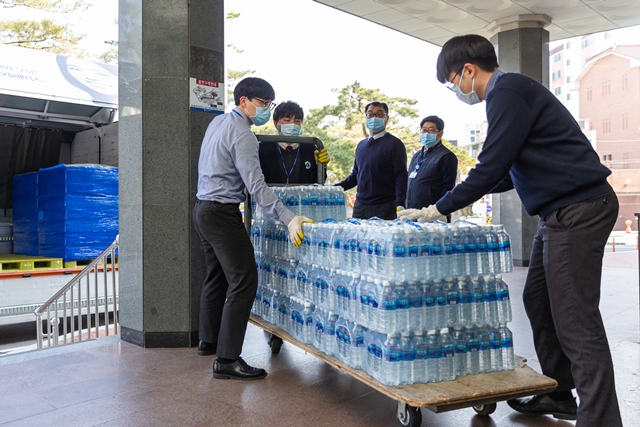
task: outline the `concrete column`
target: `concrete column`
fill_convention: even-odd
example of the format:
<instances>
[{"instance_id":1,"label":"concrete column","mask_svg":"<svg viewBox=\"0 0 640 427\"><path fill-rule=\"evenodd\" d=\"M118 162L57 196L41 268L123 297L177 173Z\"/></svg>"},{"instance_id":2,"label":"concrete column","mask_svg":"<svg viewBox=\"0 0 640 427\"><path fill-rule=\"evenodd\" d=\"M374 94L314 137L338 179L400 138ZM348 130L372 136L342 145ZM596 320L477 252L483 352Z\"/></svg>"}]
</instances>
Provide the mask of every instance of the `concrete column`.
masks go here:
<instances>
[{"instance_id":1,"label":"concrete column","mask_svg":"<svg viewBox=\"0 0 640 427\"><path fill-rule=\"evenodd\" d=\"M551 19L545 15L521 15L498 20L491 24L491 30L496 34L490 39L496 48L500 69L506 72L515 72L529 76L549 88L549 32L543 28L551 23ZM492 195L493 209L493 223L498 224L503 224L511 239L514 266L528 266L533 238L537 230L538 216L532 217L527 214L515 190Z\"/></svg>"},{"instance_id":2,"label":"concrete column","mask_svg":"<svg viewBox=\"0 0 640 427\"><path fill-rule=\"evenodd\" d=\"M197 344L199 293L205 270L200 242L192 226L191 214L197 186L197 163L201 141L212 114L189 110L189 77L224 83L224 0L119 0L119 103L120 251L119 255L120 281L120 318L123 340L145 347L185 347Z\"/></svg>"}]
</instances>

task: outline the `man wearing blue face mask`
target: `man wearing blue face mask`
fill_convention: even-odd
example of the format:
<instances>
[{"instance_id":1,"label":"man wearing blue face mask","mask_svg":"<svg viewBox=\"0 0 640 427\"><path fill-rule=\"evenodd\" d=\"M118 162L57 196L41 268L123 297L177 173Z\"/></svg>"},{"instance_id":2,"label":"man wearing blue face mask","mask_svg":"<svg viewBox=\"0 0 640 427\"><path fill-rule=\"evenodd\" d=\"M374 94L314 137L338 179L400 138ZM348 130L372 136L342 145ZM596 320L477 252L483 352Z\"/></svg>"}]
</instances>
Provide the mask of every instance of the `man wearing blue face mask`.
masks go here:
<instances>
[{"instance_id":1,"label":"man wearing blue face mask","mask_svg":"<svg viewBox=\"0 0 640 427\"><path fill-rule=\"evenodd\" d=\"M311 144L283 143L261 142L259 149L260 163L266 182L270 184L308 184L317 183L317 162L321 162L326 166L330 160L326 147L319 151ZM289 101L278 104L273 113L273 125L282 136L300 136L304 114L303 110L297 103Z\"/></svg>"},{"instance_id":2,"label":"man wearing blue face mask","mask_svg":"<svg viewBox=\"0 0 640 427\"><path fill-rule=\"evenodd\" d=\"M486 138L476 166L464 181L434 204L419 211L411 210L399 214L401 218L427 220L451 212L477 200L489 192L516 190L528 214L539 215L537 232L534 238L523 293L523 301L533 334L533 341L542 372L559 383L555 392L506 401L516 411L531 415L551 415L558 419L577 420L577 427L622 427L622 422L616 393L614 370L606 334L599 308L604 248L618 216L618 198L606 178L612 173L603 163L571 114L548 89L530 77L515 73L504 73L499 69L493 43L477 34L453 37L445 43L437 60L437 78L455 92L459 99L469 105L485 101L488 127ZM574 387L580 400L579 407L571 391Z\"/></svg>"},{"instance_id":3,"label":"man wearing blue face mask","mask_svg":"<svg viewBox=\"0 0 640 427\"><path fill-rule=\"evenodd\" d=\"M261 207L271 216L287 225L291 242L297 247L302 241L302 222L312 222L308 218L297 216L287 209L265 182L259 164L257 139L251 131L251 125L264 125L270 118L275 93L270 83L258 78L246 78L239 82L234 90L235 107L231 112L215 117L208 126L201 145L198 166L198 184L193 216L194 227L202 242L207 270L202 288L200 304L199 335L200 340L198 354L203 356L217 354L217 358L213 364L213 377L221 379L254 380L266 377L268 373L263 369L251 367L240 357L247 325L257 288L258 278L254 257L254 249L243 225L239 204L245 200L244 191L245 187Z\"/></svg>"},{"instance_id":4,"label":"man wearing blue face mask","mask_svg":"<svg viewBox=\"0 0 640 427\"><path fill-rule=\"evenodd\" d=\"M405 202L407 185L406 150L402 141L385 130L389 119L389 109L387 104L382 102L370 102L365 108L366 126L371 136L359 142L356 150L353 168L351 174L342 181L336 184L347 190L357 186L356 200L353 211L353 218L366 219L377 217L388 220L396 219L396 210L402 210Z\"/></svg>"},{"instance_id":5,"label":"man wearing blue face mask","mask_svg":"<svg viewBox=\"0 0 640 427\"><path fill-rule=\"evenodd\" d=\"M406 209L420 209L436 203L442 196L454 187L457 175L458 161L454 153L442 144L444 121L436 115L423 118L420 124L420 141L423 147L413 155L409 167L406 203Z\"/></svg>"}]
</instances>

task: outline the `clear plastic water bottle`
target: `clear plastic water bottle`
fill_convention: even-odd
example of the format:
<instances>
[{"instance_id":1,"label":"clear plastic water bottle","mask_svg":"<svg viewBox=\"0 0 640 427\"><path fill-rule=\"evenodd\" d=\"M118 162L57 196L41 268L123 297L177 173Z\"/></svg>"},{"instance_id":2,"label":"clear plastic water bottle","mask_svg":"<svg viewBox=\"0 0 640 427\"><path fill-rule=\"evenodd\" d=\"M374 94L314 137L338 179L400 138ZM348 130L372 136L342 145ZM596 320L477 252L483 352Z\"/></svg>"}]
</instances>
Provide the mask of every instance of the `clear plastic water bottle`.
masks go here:
<instances>
[{"instance_id":1,"label":"clear plastic water bottle","mask_svg":"<svg viewBox=\"0 0 640 427\"><path fill-rule=\"evenodd\" d=\"M434 231L429 232L430 228L420 228L417 233L417 237L420 244L420 250L418 259L418 263L416 267L417 280L426 279L434 279L431 264L431 259L429 255L430 245Z\"/></svg>"},{"instance_id":2,"label":"clear plastic water bottle","mask_svg":"<svg viewBox=\"0 0 640 427\"><path fill-rule=\"evenodd\" d=\"M262 250L262 234L263 220L254 220L251 227L250 234L251 242L255 250L260 251Z\"/></svg>"},{"instance_id":3,"label":"clear plastic water bottle","mask_svg":"<svg viewBox=\"0 0 640 427\"><path fill-rule=\"evenodd\" d=\"M359 285L360 281L360 275L357 273L351 273L351 279L348 283L348 294L344 294L348 299L348 308L346 316L349 320L356 322L357 320L357 307L358 303L357 294L357 289Z\"/></svg>"},{"instance_id":4,"label":"clear plastic water bottle","mask_svg":"<svg viewBox=\"0 0 640 427\"><path fill-rule=\"evenodd\" d=\"M499 322L498 311L498 300L496 284L495 279L489 275L484 275L483 278L485 285L485 323L490 324L495 324Z\"/></svg>"},{"instance_id":5,"label":"clear plastic water bottle","mask_svg":"<svg viewBox=\"0 0 640 427\"><path fill-rule=\"evenodd\" d=\"M419 279L418 272L420 260L420 242L415 228L411 227L405 229L405 239L407 246L407 252L406 250L407 257L405 265L405 280L415 280Z\"/></svg>"},{"instance_id":6,"label":"clear plastic water bottle","mask_svg":"<svg viewBox=\"0 0 640 427\"><path fill-rule=\"evenodd\" d=\"M364 369L370 376L379 381L382 382L382 376L383 372L382 368L383 360L383 348L384 336L374 331L370 330L365 333L365 344L367 352L366 361L364 365Z\"/></svg>"},{"instance_id":7,"label":"clear plastic water bottle","mask_svg":"<svg viewBox=\"0 0 640 427\"><path fill-rule=\"evenodd\" d=\"M476 329L474 325L466 325L465 327L464 336L466 344L466 354L465 352L466 359L465 363L468 375L474 375L480 373L479 360L479 342L478 337L476 333Z\"/></svg>"},{"instance_id":8,"label":"clear plastic water bottle","mask_svg":"<svg viewBox=\"0 0 640 427\"><path fill-rule=\"evenodd\" d=\"M359 283L356 292L356 305L357 309L356 312L357 322L370 329L371 327L369 311L370 311L369 301L374 290L372 287L372 281L367 276L361 275Z\"/></svg>"},{"instance_id":9,"label":"clear plastic water bottle","mask_svg":"<svg viewBox=\"0 0 640 427\"><path fill-rule=\"evenodd\" d=\"M466 276L471 279L469 282L471 294L471 324L485 324L485 288L484 282L480 276Z\"/></svg>"},{"instance_id":10,"label":"clear plastic water bottle","mask_svg":"<svg viewBox=\"0 0 640 427\"><path fill-rule=\"evenodd\" d=\"M431 279L436 279L444 277L441 270L442 254L443 249L441 240L439 240L439 235L434 227L430 227L426 229L425 243L424 241L422 245L427 245L428 249L428 255L426 258L426 278Z\"/></svg>"},{"instance_id":11,"label":"clear plastic water bottle","mask_svg":"<svg viewBox=\"0 0 640 427\"><path fill-rule=\"evenodd\" d=\"M448 325L448 321L447 317L448 313L447 300L447 291L441 279L433 279L433 285L432 290L434 294L435 300L434 321L435 325L434 329L441 328Z\"/></svg>"},{"instance_id":12,"label":"clear plastic water bottle","mask_svg":"<svg viewBox=\"0 0 640 427\"><path fill-rule=\"evenodd\" d=\"M280 294L278 298L278 311L277 326L287 332L291 332L290 319L290 302L288 297L284 294Z\"/></svg>"},{"instance_id":13,"label":"clear plastic water bottle","mask_svg":"<svg viewBox=\"0 0 640 427\"><path fill-rule=\"evenodd\" d=\"M336 353L336 339L335 335L336 331L336 323L339 317L333 311L329 311L325 319L323 331L324 336L322 339L323 348L322 351L326 354L332 356Z\"/></svg>"},{"instance_id":14,"label":"clear plastic water bottle","mask_svg":"<svg viewBox=\"0 0 640 427\"><path fill-rule=\"evenodd\" d=\"M296 340L301 341L302 334L302 330L304 323L304 319L303 314L304 308L297 298L293 297L294 298L290 298L290 310L289 308L290 317L289 322L290 326L290 330L289 332Z\"/></svg>"},{"instance_id":15,"label":"clear plastic water bottle","mask_svg":"<svg viewBox=\"0 0 640 427\"><path fill-rule=\"evenodd\" d=\"M476 330L476 335L478 340L479 358L479 372L484 373L491 372L491 351L490 340L489 335L483 325L477 325Z\"/></svg>"},{"instance_id":16,"label":"clear plastic water bottle","mask_svg":"<svg viewBox=\"0 0 640 427\"><path fill-rule=\"evenodd\" d=\"M392 233L391 242L392 251L389 255L391 256L390 270L389 268L384 274L391 280L406 280L405 266L407 262L408 252L407 243L405 239L404 233L402 233L400 229L394 229Z\"/></svg>"},{"instance_id":17,"label":"clear plastic water bottle","mask_svg":"<svg viewBox=\"0 0 640 427\"><path fill-rule=\"evenodd\" d=\"M411 312L411 299L412 297L404 281L398 281L392 286L396 295L396 324L394 332L410 331Z\"/></svg>"},{"instance_id":18,"label":"clear plastic water bottle","mask_svg":"<svg viewBox=\"0 0 640 427\"><path fill-rule=\"evenodd\" d=\"M451 243L452 251L452 272L454 276L459 276L465 274L465 252L466 250L464 241L460 232L460 229L456 226L449 227Z\"/></svg>"},{"instance_id":19,"label":"clear plastic water bottle","mask_svg":"<svg viewBox=\"0 0 640 427\"><path fill-rule=\"evenodd\" d=\"M380 287L379 279L375 279L374 284L376 285L377 295L380 295L379 299L380 303L377 310L374 311L376 319L369 319L372 328L384 333L395 333L398 328L398 322L396 300L398 295L394 291L389 280L384 280Z\"/></svg>"},{"instance_id":20,"label":"clear plastic water bottle","mask_svg":"<svg viewBox=\"0 0 640 427\"><path fill-rule=\"evenodd\" d=\"M360 325L354 322L351 331L351 366L355 369L362 369L364 364L365 347L364 342L365 329Z\"/></svg>"},{"instance_id":21,"label":"clear plastic water bottle","mask_svg":"<svg viewBox=\"0 0 640 427\"><path fill-rule=\"evenodd\" d=\"M510 300L509 290L508 285L504 281L501 274L495 275L496 291L498 306L498 317L499 323L507 323L512 321L512 310Z\"/></svg>"},{"instance_id":22,"label":"clear plastic water bottle","mask_svg":"<svg viewBox=\"0 0 640 427\"><path fill-rule=\"evenodd\" d=\"M422 304L422 322L419 329L427 330L437 328L436 313L436 297L431 282L428 280L423 280L419 283L422 289L423 306Z\"/></svg>"},{"instance_id":23,"label":"clear plastic water bottle","mask_svg":"<svg viewBox=\"0 0 640 427\"><path fill-rule=\"evenodd\" d=\"M441 227L437 233L442 237L442 252L441 273L446 277L454 277L453 265L454 267L453 254L454 256L453 248L453 244L451 238L448 233L446 227Z\"/></svg>"},{"instance_id":24,"label":"clear plastic water bottle","mask_svg":"<svg viewBox=\"0 0 640 427\"><path fill-rule=\"evenodd\" d=\"M500 273L500 255L498 242L498 238L496 234L492 225L488 225L484 227L486 229L485 233L487 244L487 250L489 265L489 273L496 274Z\"/></svg>"},{"instance_id":25,"label":"clear plastic water bottle","mask_svg":"<svg viewBox=\"0 0 640 427\"><path fill-rule=\"evenodd\" d=\"M260 284L257 288L252 309L252 313L258 316L262 317L262 296L263 288Z\"/></svg>"},{"instance_id":26,"label":"clear plastic water bottle","mask_svg":"<svg viewBox=\"0 0 640 427\"><path fill-rule=\"evenodd\" d=\"M421 330L425 329L424 324L425 313L424 306L424 298L422 286L419 285L417 281L414 280L407 283L406 289L409 299L409 319L408 330L413 331Z\"/></svg>"},{"instance_id":27,"label":"clear plastic water bottle","mask_svg":"<svg viewBox=\"0 0 640 427\"><path fill-rule=\"evenodd\" d=\"M500 271L503 273L508 273L513 271L513 263L512 254L509 235L506 232L503 225L496 225L495 228L496 233L498 242L498 246L500 257Z\"/></svg>"},{"instance_id":28,"label":"clear plastic water bottle","mask_svg":"<svg viewBox=\"0 0 640 427\"><path fill-rule=\"evenodd\" d=\"M466 357L466 353L467 349L464 332L464 327L458 325L453 328L453 333L451 334L455 344L454 346L455 350L454 363L454 370L456 377L464 376L467 374Z\"/></svg>"},{"instance_id":29,"label":"clear plastic water bottle","mask_svg":"<svg viewBox=\"0 0 640 427\"><path fill-rule=\"evenodd\" d=\"M463 274L470 275L478 275L478 261L476 240L476 236L471 230L471 226L462 226L461 229L461 234L463 242L465 247L464 259L465 273Z\"/></svg>"},{"instance_id":30,"label":"clear plastic water bottle","mask_svg":"<svg viewBox=\"0 0 640 427\"><path fill-rule=\"evenodd\" d=\"M304 319L304 323L300 340L304 344L312 344L315 326L314 321L314 312L312 308L312 304L307 300L303 305L304 306L303 315Z\"/></svg>"},{"instance_id":31,"label":"clear plastic water bottle","mask_svg":"<svg viewBox=\"0 0 640 427\"><path fill-rule=\"evenodd\" d=\"M458 317L457 320L457 324L462 325L472 324L472 296L471 291L465 277L460 275L457 286L458 290L456 304Z\"/></svg>"},{"instance_id":32,"label":"clear plastic water bottle","mask_svg":"<svg viewBox=\"0 0 640 427\"><path fill-rule=\"evenodd\" d=\"M491 366L491 371L495 372L503 370L502 349L502 344L500 332L496 325L487 325L486 330L489 335L490 340Z\"/></svg>"},{"instance_id":33,"label":"clear plastic water bottle","mask_svg":"<svg viewBox=\"0 0 640 427\"><path fill-rule=\"evenodd\" d=\"M488 252L487 240L482 227L478 226L473 226L473 233L475 234L477 255L477 264L478 274L482 274L485 275L490 273L489 263Z\"/></svg>"},{"instance_id":34,"label":"clear plastic water bottle","mask_svg":"<svg viewBox=\"0 0 640 427\"><path fill-rule=\"evenodd\" d=\"M427 382L437 382L442 381L440 371L440 367L442 355L442 346L439 340L439 337L436 329L429 329L427 333L428 356L427 361Z\"/></svg>"},{"instance_id":35,"label":"clear plastic water bottle","mask_svg":"<svg viewBox=\"0 0 640 427\"><path fill-rule=\"evenodd\" d=\"M447 381L454 380L456 376L454 366L455 344L449 332L449 328L441 328L439 338L439 343L442 349L442 355L440 359L439 370L441 381Z\"/></svg>"},{"instance_id":36,"label":"clear plastic water bottle","mask_svg":"<svg viewBox=\"0 0 640 427\"><path fill-rule=\"evenodd\" d=\"M381 381L384 385L393 386L400 384L400 372L401 348L396 333L388 333L382 349L383 353L382 372L382 377Z\"/></svg>"},{"instance_id":37,"label":"clear plastic water bottle","mask_svg":"<svg viewBox=\"0 0 640 427\"><path fill-rule=\"evenodd\" d=\"M313 320L315 325L314 333L313 338L313 345L319 350L323 352L325 347L324 342L325 334L324 336L324 331L326 319L326 313L322 309L318 307L314 312Z\"/></svg>"},{"instance_id":38,"label":"clear plastic water bottle","mask_svg":"<svg viewBox=\"0 0 640 427\"><path fill-rule=\"evenodd\" d=\"M323 267L317 265L317 275L315 276L314 293L313 303L326 309L330 308L328 306L329 281L330 271Z\"/></svg>"},{"instance_id":39,"label":"clear plastic water bottle","mask_svg":"<svg viewBox=\"0 0 640 427\"><path fill-rule=\"evenodd\" d=\"M353 239L351 243L352 259L352 265L351 267L353 271L360 272L362 271L361 262L361 255L363 247L361 243L362 235L362 229L359 227L354 227Z\"/></svg>"},{"instance_id":40,"label":"clear plastic water bottle","mask_svg":"<svg viewBox=\"0 0 640 427\"><path fill-rule=\"evenodd\" d=\"M508 328L506 324L502 323L499 327L500 337L501 337L502 355L503 370L513 370L515 364L514 359L513 336L512 332Z\"/></svg>"},{"instance_id":41,"label":"clear plastic water bottle","mask_svg":"<svg viewBox=\"0 0 640 427\"><path fill-rule=\"evenodd\" d=\"M347 287L349 279L342 270L335 270L335 273L333 274L329 283L328 304L329 309L334 311L341 317L346 318L345 314L347 311L345 300L345 293L348 293Z\"/></svg>"},{"instance_id":42,"label":"clear plastic water bottle","mask_svg":"<svg viewBox=\"0 0 640 427\"><path fill-rule=\"evenodd\" d=\"M337 269L341 268L341 261L342 239L343 228L341 225L337 225L332 228L332 232L330 238L330 243L329 247L330 255L330 263L331 267Z\"/></svg>"},{"instance_id":43,"label":"clear plastic water bottle","mask_svg":"<svg viewBox=\"0 0 640 427\"><path fill-rule=\"evenodd\" d=\"M422 330L418 330L414 332L413 343L415 350L415 357L413 365L413 383L426 383L428 380L428 365L427 365L429 354L429 346L426 338Z\"/></svg>"},{"instance_id":44,"label":"clear plastic water bottle","mask_svg":"<svg viewBox=\"0 0 640 427\"><path fill-rule=\"evenodd\" d=\"M411 332L407 331L402 331L400 339L401 354L400 359L400 384L412 384L414 381L413 375L414 362L416 358L416 351L415 346L411 338Z\"/></svg>"},{"instance_id":45,"label":"clear plastic water bottle","mask_svg":"<svg viewBox=\"0 0 640 427\"><path fill-rule=\"evenodd\" d=\"M376 255L376 248L378 244L378 232L375 227L364 226L362 229L362 243L366 248L361 253L362 256L361 263L362 268L367 270L371 274L378 274L376 263L377 260Z\"/></svg>"},{"instance_id":46,"label":"clear plastic water bottle","mask_svg":"<svg viewBox=\"0 0 640 427\"><path fill-rule=\"evenodd\" d=\"M262 301L263 305L262 310L262 315L263 319L270 323L274 323L272 317L272 305L274 293L270 288L264 287L262 294Z\"/></svg>"},{"instance_id":47,"label":"clear plastic water bottle","mask_svg":"<svg viewBox=\"0 0 640 427\"><path fill-rule=\"evenodd\" d=\"M446 294L446 298L445 315L446 322L445 326L453 328L457 324L459 324L458 315L458 309L457 305L458 297L458 289L457 285L453 280L453 278L449 277L445 279L444 285Z\"/></svg>"}]
</instances>

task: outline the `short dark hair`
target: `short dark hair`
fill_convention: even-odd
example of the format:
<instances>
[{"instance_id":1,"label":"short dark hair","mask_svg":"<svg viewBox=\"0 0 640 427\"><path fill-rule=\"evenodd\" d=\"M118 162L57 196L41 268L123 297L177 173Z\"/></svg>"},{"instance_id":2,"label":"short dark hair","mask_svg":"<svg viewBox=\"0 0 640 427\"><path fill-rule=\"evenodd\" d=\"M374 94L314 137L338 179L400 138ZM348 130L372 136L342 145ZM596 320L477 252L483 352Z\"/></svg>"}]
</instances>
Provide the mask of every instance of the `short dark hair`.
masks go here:
<instances>
[{"instance_id":1,"label":"short dark hair","mask_svg":"<svg viewBox=\"0 0 640 427\"><path fill-rule=\"evenodd\" d=\"M275 98L275 92L273 88L266 80L255 77L247 77L240 81L236 86L234 90L234 98L236 106L240 104L240 98L244 96L250 99L256 98L261 98L264 100L269 100L273 101Z\"/></svg>"},{"instance_id":2,"label":"short dark hair","mask_svg":"<svg viewBox=\"0 0 640 427\"><path fill-rule=\"evenodd\" d=\"M379 102L376 101L368 103L365 107L365 112L368 110L369 106L382 107L384 108L386 114L390 113L389 112L389 108L387 104L383 102Z\"/></svg>"},{"instance_id":3,"label":"short dark hair","mask_svg":"<svg viewBox=\"0 0 640 427\"><path fill-rule=\"evenodd\" d=\"M443 46L437 61L437 78L440 83L445 83L448 79L451 72L459 72L463 67L465 63L471 63L477 66L484 71L494 71L498 66L497 58L493 44L487 39L479 35L472 34L455 37L447 41Z\"/></svg>"},{"instance_id":4,"label":"short dark hair","mask_svg":"<svg viewBox=\"0 0 640 427\"><path fill-rule=\"evenodd\" d=\"M287 118L292 117L299 120L303 120L304 116L303 110L300 105L292 101L286 101L281 103L274 109L273 114L273 120L277 122L282 118Z\"/></svg>"},{"instance_id":5,"label":"short dark hair","mask_svg":"<svg viewBox=\"0 0 640 427\"><path fill-rule=\"evenodd\" d=\"M445 125L443 120L437 116L433 115L425 117L421 120L420 124L420 128L423 128L422 127L425 122L431 122L435 124L438 131L443 131Z\"/></svg>"}]
</instances>

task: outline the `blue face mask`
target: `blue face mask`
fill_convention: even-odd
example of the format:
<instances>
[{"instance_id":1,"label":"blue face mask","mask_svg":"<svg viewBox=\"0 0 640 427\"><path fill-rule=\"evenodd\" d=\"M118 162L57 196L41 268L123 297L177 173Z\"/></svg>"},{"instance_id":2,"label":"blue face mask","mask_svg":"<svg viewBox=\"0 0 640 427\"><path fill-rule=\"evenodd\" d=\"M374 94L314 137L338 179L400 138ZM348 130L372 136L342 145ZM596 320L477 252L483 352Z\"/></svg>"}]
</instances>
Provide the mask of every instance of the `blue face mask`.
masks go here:
<instances>
[{"instance_id":1,"label":"blue face mask","mask_svg":"<svg viewBox=\"0 0 640 427\"><path fill-rule=\"evenodd\" d=\"M458 99L467 104L472 105L482 102L481 101L474 89L475 77L472 81L472 89L470 93L464 93L460 87L461 86L454 86L454 91ZM460 78L460 84L464 76L464 71Z\"/></svg>"},{"instance_id":2,"label":"blue face mask","mask_svg":"<svg viewBox=\"0 0 640 427\"><path fill-rule=\"evenodd\" d=\"M420 142L426 147L430 147L436 144L437 143L437 139L436 134L425 133L421 133L420 136Z\"/></svg>"},{"instance_id":3,"label":"blue face mask","mask_svg":"<svg viewBox=\"0 0 640 427\"><path fill-rule=\"evenodd\" d=\"M366 126L370 131L374 132L378 132L382 131L385 127L385 120L382 118L372 117L374 118L367 118L366 121Z\"/></svg>"},{"instance_id":4,"label":"blue face mask","mask_svg":"<svg viewBox=\"0 0 640 427\"><path fill-rule=\"evenodd\" d=\"M269 107L260 107L253 105L256 109L256 116L250 116L247 110L245 110L246 115L251 119L252 123L257 126L261 126L267 123L271 117L271 111Z\"/></svg>"},{"instance_id":5,"label":"blue face mask","mask_svg":"<svg viewBox=\"0 0 640 427\"><path fill-rule=\"evenodd\" d=\"M301 132L301 126L292 123L290 124L280 124L280 134L284 136L299 136Z\"/></svg>"}]
</instances>

